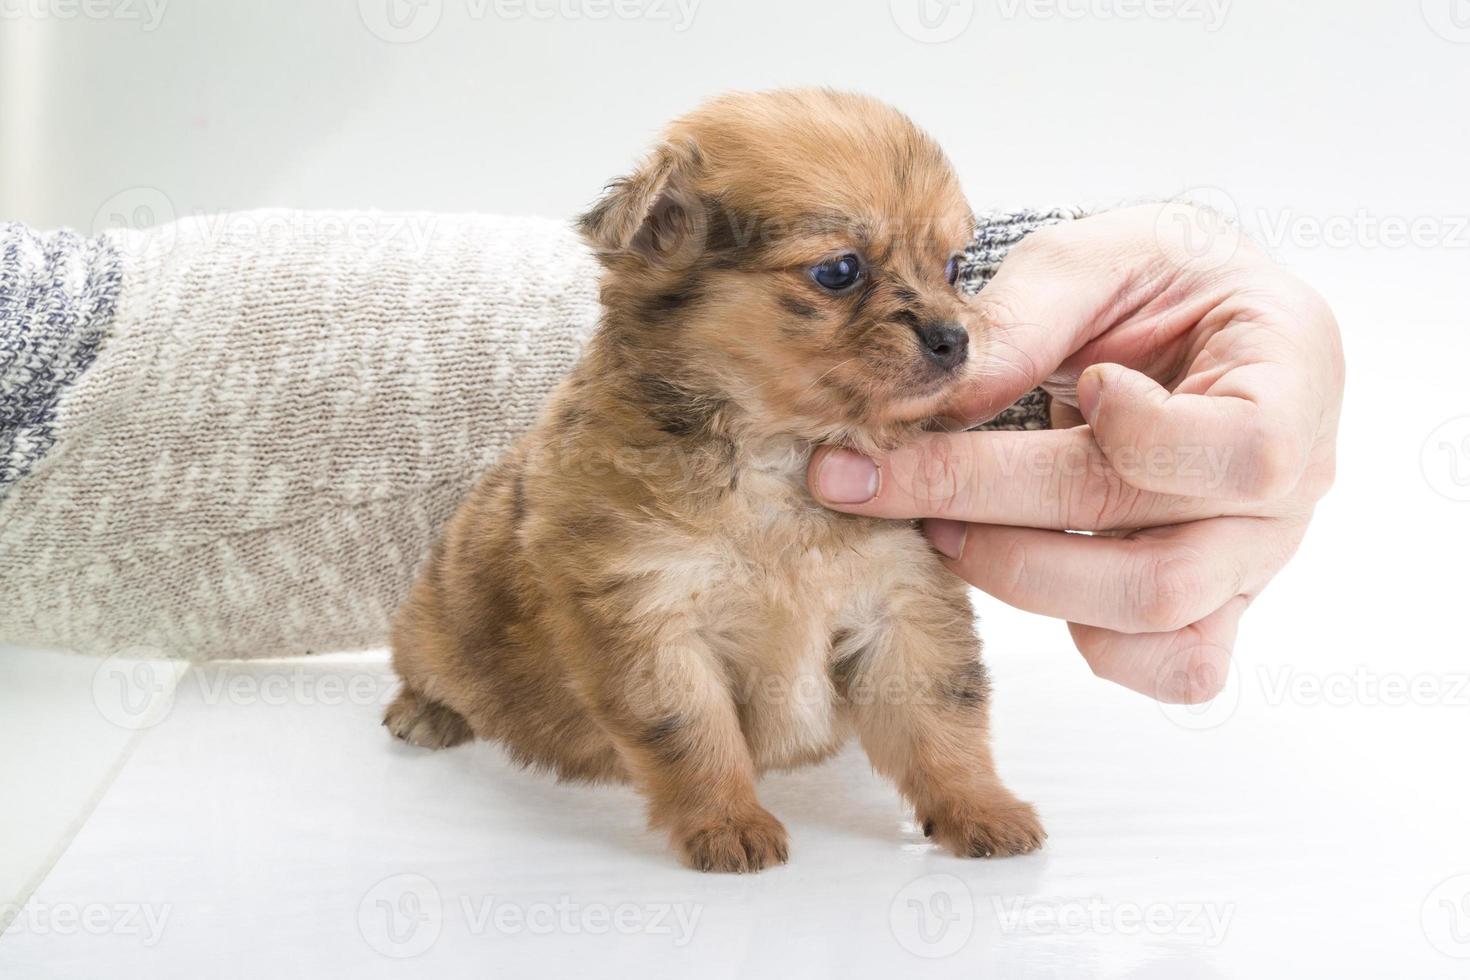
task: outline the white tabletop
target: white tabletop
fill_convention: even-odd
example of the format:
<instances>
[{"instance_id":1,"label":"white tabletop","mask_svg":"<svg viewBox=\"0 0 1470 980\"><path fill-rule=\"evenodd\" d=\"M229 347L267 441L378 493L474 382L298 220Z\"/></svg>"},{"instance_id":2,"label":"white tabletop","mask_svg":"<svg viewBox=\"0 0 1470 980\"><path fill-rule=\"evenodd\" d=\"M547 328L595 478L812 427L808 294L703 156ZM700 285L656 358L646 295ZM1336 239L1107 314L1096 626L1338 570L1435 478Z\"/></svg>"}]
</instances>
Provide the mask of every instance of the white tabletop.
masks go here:
<instances>
[{"instance_id":1,"label":"white tabletop","mask_svg":"<svg viewBox=\"0 0 1470 980\"><path fill-rule=\"evenodd\" d=\"M1268 976L1308 967L1319 976L1465 976L1470 934L1450 928L1470 890L1467 793L1435 757L1394 749L1450 736L1433 714L1307 702L1250 662L1210 710L1167 709L1094 681L1079 664L1057 664L1017 617L1001 635L995 662L999 759L1013 787L1039 804L1052 837L1039 855L993 861L961 861L931 847L856 749L819 768L765 779L761 796L793 833L791 864L753 876L704 876L678 866L628 790L566 785L514 768L489 744L430 754L392 742L377 722L394 683L381 657L195 666L172 691L99 710L142 735L90 819L0 941L0 975L40 979L92 977L105 962L109 978L492 976L644 975L651 976Z\"/></svg>"},{"instance_id":2,"label":"white tabletop","mask_svg":"<svg viewBox=\"0 0 1470 980\"><path fill-rule=\"evenodd\" d=\"M1167 709L1091 676L1060 625L978 598L994 681L997 752L1006 780L1039 806L1051 838L1036 856L965 862L934 850L914 828L893 790L852 750L824 766L764 780L762 799L792 832L791 864L750 877L712 877L680 868L627 789L567 786L509 767L495 746L476 744L433 755L394 743L377 723L392 684L382 656L191 666L175 688L162 666L0 652L0 901L15 918L0 941L0 978L150 980L618 975L714 977L951 975L969 977L1462 977L1470 975L1470 671L1465 654L1464 555L1470 551L1470 457L1445 454L1443 433L1461 433L1470 333L1426 311L1406 322L1368 277L1335 284L1352 364L1338 484L1321 506L1301 552L1244 617L1230 687L1208 710Z\"/></svg>"}]
</instances>

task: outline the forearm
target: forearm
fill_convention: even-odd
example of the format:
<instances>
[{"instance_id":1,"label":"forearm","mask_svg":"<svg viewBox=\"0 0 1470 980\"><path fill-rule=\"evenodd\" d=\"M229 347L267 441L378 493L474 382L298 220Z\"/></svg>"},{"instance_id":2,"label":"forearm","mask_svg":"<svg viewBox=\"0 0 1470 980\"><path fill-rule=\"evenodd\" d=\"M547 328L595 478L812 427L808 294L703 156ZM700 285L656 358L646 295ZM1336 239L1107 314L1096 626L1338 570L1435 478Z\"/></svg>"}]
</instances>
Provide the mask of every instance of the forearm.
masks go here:
<instances>
[{"instance_id":1,"label":"forearm","mask_svg":"<svg viewBox=\"0 0 1470 980\"><path fill-rule=\"evenodd\" d=\"M532 425L552 389L573 364L597 320L597 264L570 230L556 223L484 216L252 211L91 238L0 225L0 589L0 639L105 652L137 646L176 656L245 656L377 646L418 562L473 481ZM1055 210L985 215L961 273L968 288L981 289L1014 243L1036 229L1075 215ZM1033 393L989 427L1045 428L1045 397Z\"/></svg>"}]
</instances>

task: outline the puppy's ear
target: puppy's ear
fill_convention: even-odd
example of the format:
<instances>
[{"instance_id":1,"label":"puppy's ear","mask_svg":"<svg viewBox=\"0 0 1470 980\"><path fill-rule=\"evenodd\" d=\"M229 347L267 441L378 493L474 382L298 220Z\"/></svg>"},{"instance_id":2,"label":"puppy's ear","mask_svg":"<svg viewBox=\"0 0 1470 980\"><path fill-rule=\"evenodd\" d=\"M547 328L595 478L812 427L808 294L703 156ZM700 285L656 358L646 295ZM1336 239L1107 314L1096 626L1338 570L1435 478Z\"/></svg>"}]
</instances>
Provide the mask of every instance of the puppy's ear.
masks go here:
<instances>
[{"instance_id":1,"label":"puppy's ear","mask_svg":"<svg viewBox=\"0 0 1470 980\"><path fill-rule=\"evenodd\" d=\"M612 181L596 204L578 220L578 231L603 259L629 254L654 264L664 264L701 246L705 219L703 205L692 187L701 156L692 142L660 144L632 174Z\"/></svg>"}]
</instances>

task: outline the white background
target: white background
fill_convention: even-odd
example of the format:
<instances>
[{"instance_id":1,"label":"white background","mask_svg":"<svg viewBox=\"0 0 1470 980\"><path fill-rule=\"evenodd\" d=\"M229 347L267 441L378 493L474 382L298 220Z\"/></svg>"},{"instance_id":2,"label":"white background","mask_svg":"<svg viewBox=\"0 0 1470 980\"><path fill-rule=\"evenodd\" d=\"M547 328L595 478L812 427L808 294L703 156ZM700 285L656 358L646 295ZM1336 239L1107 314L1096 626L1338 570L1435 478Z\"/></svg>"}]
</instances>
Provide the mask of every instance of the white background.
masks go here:
<instances>
[{"instance_id":1,"label":"white background","mask_svg":"<svg viewBox=\"0 0 1470 980\"><path fill-rule=\"evenodd\" d=\"M244 873L277 849L401 874L438 866L438 890L646 897L701 901L711 926L666 966L738 976L747 965L1004 975L1261 976L1300 972L1455 976L1470 966L1470 822L1465 556L1470 542L1470 323L1465 294L1470 285L1470 2L1306 2L1275 0L911 0L814 3L714 0L626 5L598 20L585 0L246 2L0 0L0 218L89 229L251 206L474 210L570 217L633 159L666 119L723 89L810 83L865 89L906 109L945 144L977 208L1065 203L1098 206L1186 193L1231 210L1280 258L1326 293L1341 320L1350 366L1339 481L1296 560L1246 616L1232 686L1212 714L1176 716L1089 677L1060 627L980 599L997 686L1000 757L1017 788L1038 801L1053 836L1044 855L986 867L934 856L895 820L827 827L821 816L888 805L858 760L773 788L796 838L792 866L750 881L689 884L651 837L629 848L565 843L608 830L537 825L544 810L610 805L636 827L636 806L618 796L559 796L505 774L477 746L468 757L495 792L463 799L466 775L441 760L382 772L446 803L408 814L373 782L332 781L373 769L385 751L367 708L347 713L293 700L292 753L273 743L284 727L256 702L197 705L197 688L163 724L137 732L94 699L94 664L7 650L0 665L0 902L27 895L82 823L88 823L34 899L58 907L99 900L170 904L177 916L163 943L143 949L119 928L89 944L33 925L0 941L28 976L71 976L104 956L126 975L200 975L218 948L241 977L255 949L302 950L318 971L381 975L399 963L356 936L314 940L335 902L354 915L364 888L351 876ZM450 923L429 955L445 973L554 964L562 948L583 968L657 952L553 935L543 945L462 941ZM1047 929L1045 910L1067 913L1095 897L1114 911L1206 904L1234 915L1220 943L1182 929L1125 934L1085 914L1077 931ZM910 887L930 910L956 875L974 902L964 944L934 947L903 930ZM1040 901L1042 919L1006 929L995 896ZM229 946L230 924L248 917L272 941ZM772 960L767 937L807 942L807 959ZM486 835L509 800L532 824ZM221 813L230 807L273 832L254 839ZM301 760L321 755L354 760L321 775ZM382 859L405 847L418 863Z\"/></svg>"}]
</instances>

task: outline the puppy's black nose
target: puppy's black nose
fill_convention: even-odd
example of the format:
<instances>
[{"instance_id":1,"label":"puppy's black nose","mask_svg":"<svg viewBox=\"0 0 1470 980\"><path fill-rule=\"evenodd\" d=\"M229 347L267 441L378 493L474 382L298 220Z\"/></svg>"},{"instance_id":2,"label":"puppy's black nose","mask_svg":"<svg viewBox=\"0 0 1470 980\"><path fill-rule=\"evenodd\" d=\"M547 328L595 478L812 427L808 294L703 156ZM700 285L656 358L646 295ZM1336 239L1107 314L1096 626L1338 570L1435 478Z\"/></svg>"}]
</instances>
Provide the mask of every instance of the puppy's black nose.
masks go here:
<instances>
[{"instance_id":1,"label":"puppy's black nose","mask_svg":"<svg viewBox=\"0 0 1470 980\"><path fill-rule=\"evenodd\" d=\"M915 329L926 355L930 362L945 370L953 370L965 362L968 350L968 333L961 325L951 322L933 321Z\"/></svg>"}]
</instances>

